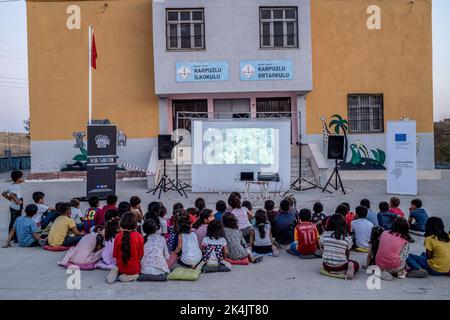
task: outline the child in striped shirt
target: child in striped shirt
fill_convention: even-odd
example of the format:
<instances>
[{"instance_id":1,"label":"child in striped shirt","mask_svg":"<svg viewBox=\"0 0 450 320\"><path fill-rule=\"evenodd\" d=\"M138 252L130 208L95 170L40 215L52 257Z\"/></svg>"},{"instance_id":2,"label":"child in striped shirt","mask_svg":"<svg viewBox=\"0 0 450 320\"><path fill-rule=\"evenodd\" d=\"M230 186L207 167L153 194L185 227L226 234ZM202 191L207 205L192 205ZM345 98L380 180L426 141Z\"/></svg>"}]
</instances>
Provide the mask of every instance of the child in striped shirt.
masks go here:
<instances>
[{"instance_id":1,"label":"child in striped shirt","mask_svg":"<svg viewBox=\"0 0 450 320\"><path fill-rule=\"evenodd\" d=\"M322 235L320 239L320 244L323 249L323 266L326 271L330 273L339 273L346 272L346 279L352 279L359 268L359 263L349 259L351 249L353 245L352 237L348 235L346 222L344 217L340 214L335 214L329 218L327 225L327 230Z\"/></svg>"}]
</instances>

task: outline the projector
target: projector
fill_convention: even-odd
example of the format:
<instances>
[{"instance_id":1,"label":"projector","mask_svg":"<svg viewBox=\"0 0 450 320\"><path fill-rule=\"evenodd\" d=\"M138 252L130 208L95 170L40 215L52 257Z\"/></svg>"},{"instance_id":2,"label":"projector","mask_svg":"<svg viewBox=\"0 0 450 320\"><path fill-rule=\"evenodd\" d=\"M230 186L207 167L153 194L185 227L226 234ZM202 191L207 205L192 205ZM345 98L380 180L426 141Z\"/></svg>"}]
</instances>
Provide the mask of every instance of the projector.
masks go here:
<instances>
[{"instance_id":1,"label":"projector","mask_svg":"<svg viewBox=\"0 0 450 320\"><path fill-rule=\"evenodd\" d=\"M279 174L277 173L266 173L258 172L257 179L259 181L265 181L269 182L273 181L274 182L278 182L280 181Z\"/></svg>"}]
</instances>

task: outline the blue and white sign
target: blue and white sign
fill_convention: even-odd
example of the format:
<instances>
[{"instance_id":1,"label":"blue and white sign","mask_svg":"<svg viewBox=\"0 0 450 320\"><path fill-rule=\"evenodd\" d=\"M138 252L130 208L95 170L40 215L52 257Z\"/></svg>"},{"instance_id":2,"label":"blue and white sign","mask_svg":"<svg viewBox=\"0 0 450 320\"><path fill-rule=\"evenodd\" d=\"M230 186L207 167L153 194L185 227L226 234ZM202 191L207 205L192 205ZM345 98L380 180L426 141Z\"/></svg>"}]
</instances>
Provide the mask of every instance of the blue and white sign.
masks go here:
<instances>
[{"instance_id":1,"label":"blue and white sign","mask_svg":"<svg viewBox=\"0 0 450 320\"><path fill-rule=\"evenodd\" d=\"M225 81L229 80L229 66L228 62L224 61L205 61L203 62L182 62L176 63L176 82L198 82L221 81Z\"/></svg>"},{"instance_id":2,"label":"blue and white sign","mask_svg":"<svg viewBox=\"0 0 450 320\"><path fill-rule=\"evenodd\" d=\"M293 62L290 60L275 60L273 61L241 61L240 66L240 80L245 81L273 80L293 80L294 73L293 68Z\"/></svg>"},{"instance_id":3,"label":"blue and white sign","mask_svg":"<svg viewBox=\"0 0 450 320\"><path fill-rule=\"evenodd\" d=\"M387 193L391 194L410 195L417 195L417 160L416 137L416 121L388 121L387 126L387 184Z\"/></svg>"}]
</instances>

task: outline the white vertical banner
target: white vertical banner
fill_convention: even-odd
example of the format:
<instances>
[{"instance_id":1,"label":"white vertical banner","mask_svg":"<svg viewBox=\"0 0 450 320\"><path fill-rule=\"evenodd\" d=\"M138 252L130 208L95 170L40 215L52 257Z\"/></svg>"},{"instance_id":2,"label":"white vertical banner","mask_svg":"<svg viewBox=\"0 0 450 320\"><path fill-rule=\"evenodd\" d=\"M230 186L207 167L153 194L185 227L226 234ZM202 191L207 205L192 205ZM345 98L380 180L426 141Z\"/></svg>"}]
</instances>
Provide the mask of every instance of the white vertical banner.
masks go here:
<instances>
[{"instance_id":1,"label":"white vertical banner","mask_svg":"<svg viewBox=\"0 0 450 320\"><path fill-rule=\"evenodd\" d=\"M387 132L386 136L387 140L387 194L412 195L417 195L417 162L416 139L416 121L388 121L387 126Z\"/></svg>"}]
</instances>

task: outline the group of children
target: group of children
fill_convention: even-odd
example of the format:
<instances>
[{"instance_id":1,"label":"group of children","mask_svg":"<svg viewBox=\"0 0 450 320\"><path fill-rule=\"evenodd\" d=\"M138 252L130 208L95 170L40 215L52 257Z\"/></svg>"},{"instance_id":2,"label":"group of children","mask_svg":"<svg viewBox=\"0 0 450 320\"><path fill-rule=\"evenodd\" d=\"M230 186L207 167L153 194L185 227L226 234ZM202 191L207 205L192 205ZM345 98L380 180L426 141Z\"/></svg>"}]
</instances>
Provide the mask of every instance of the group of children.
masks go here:
<instances>
[{"instance_id":1,"label":"group of children","mask_svg":"<svg viewBox=\"0 0 450 320\"><path fill-rule=\"evenodd\" d=\"M254 211L251 202L242 200L238 192L230 193L227 203L218 200L215 212L207 207L204 199L198 197L193 208L186 208L180 203L174 204L170 216L166 207L160 202L150 202L145 215L139 197L134 196L118 204L117 196L108 196L106 205L101 208L98 197L89 198L89 207L83 215L80 209L80 203L77 199L58 203L53 207L46 205L44 192L33 193L33 203L25 206L25 216L22 216L23 201L20 188L23 175L19 170L11 173L13 184L2 194L10 203L11 222L9 227L10 231L5 248L14 240L22 247L41 246L45 244L51 248L71 247L59 264L65 266L76 265L83 269L101 268L110 271L106 279L108 283L134 281L165 281L173 268L177 266L209 272L228 272L233 264L262 262L264 256L279 256L279 249L286 249L288 253L303 259L321 258L324 272L331 274L342 274L347 279L352 279L361 266L349 257L351 250L367 253L367 262L362 269L374 264L381 269L383 279L448 275L450 271L450 240L442 219L429 216L420 199L411 200L408 220L400 208L400 199L394 197L379 204L379 212L373 211L369 200L363 199L353 212L348 203L341 203L332 215L326 215L320 202L315 203L312 209L304 208L298 211L295 198L289 196L280 201L278 210L272 200L265 201L264 208ZM409 232L417 232L425 237L425 254L419 255L409 254L409 244L413 241Z\"/></svg>"}]
</instances>

